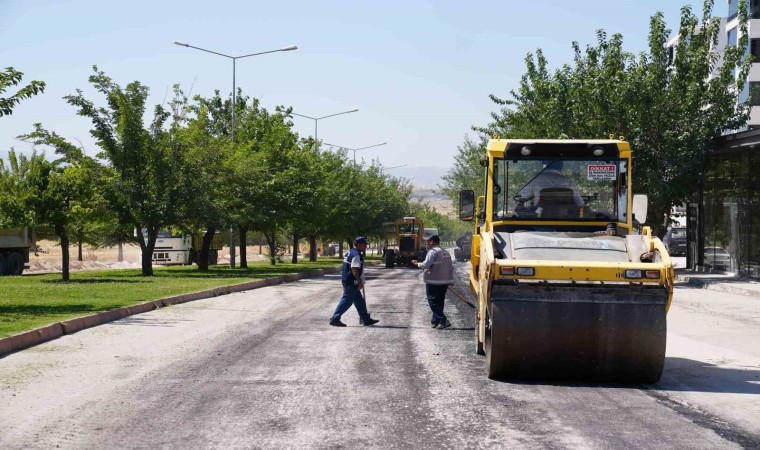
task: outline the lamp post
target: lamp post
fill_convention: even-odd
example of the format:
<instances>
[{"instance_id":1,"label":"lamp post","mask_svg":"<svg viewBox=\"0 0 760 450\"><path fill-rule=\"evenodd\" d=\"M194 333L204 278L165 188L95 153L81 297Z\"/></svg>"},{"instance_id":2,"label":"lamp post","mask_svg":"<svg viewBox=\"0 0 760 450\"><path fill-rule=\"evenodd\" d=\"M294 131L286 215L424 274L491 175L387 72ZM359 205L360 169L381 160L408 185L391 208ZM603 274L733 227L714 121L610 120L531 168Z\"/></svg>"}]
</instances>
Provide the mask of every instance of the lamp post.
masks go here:
<instances>
[{"instance_id":1,"label":"lamp post","mask_svg":"<svg viewBox=\"0 0 760 450\"><path fill-rule=\"evenodd\" d=\"M315 130L314 135L315 143L318 139L318 130L317 126L319 120L340 115L352 113L360 111L357 108L352 110L346 111L341 112L320 117L313 117L292 112L291 113L292 115L309 119L314 120L315 124Z\"/></svg>"},{"instance_id":2,"label":"lamp post","mask_svg":"<svg viewBox=\"0 0 760 450\"><path fill-rule=\"evenodd\" d=\"M408 166L408 164L402 164L404 165L400 165L388 167L382 167L381 166L380 171L381 175L385 170L387 170L404 167Z\"/></svg>"},{"instance_id":3,"label":"lamp post","mask_svg":"<svg viewBox=\"0 0 760 450\"><path fill-rule=\"evenodd\" d=\"M298 46L289 46L278 49L254 53L238 56L233 56L210 50L190 45L184 42L175 40L173 43L180 46L191 48L221 56L232 60L232 110L231 133L231 138L234 145L235 141L236 87L236 63L237 59L277 52L297 50ZM230 225L230 268L235 269L235 254L234 227Z\"/></svg>"},{"instance_id":4,"label":"lamp post","mask_svg":"<svg viewBox=\"0 0 760 450\"><path fill-rule=\"evenodd\" d=\"M387 144L387 142L383 142L383 143L376 144L364 147L358 148L350 148L342 146L326 143L324 144L330 146L344 149L349 150L354 152L353 155L354 164L356 164L356 151L372 148L385 145Z\"/></svg>"}]
</instances>

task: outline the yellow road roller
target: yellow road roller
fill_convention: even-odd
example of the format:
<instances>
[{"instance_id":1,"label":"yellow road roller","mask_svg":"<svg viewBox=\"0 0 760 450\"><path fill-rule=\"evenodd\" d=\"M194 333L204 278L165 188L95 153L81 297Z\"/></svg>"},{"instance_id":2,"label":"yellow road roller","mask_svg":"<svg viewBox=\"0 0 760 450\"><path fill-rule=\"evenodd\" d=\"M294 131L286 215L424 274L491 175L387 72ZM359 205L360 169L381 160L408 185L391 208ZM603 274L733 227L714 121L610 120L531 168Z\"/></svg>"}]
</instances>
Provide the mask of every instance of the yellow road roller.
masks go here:
<instances>
[{"instance_id":1,"label":"yellow road roller","mask_svg":"<svg viewBox=\"0 0 760 450\"><path fill-rule=\"evenodd\" d=\"M617 382L654 383L660 379L664 363L666 343L666 315L672 300L675 271L665 247L644 223L646 219L646 196L632 195L632 151L628 142L622 138L605 140L527 140L493 139L488 142L486 157L481 161L487 182L482 196L469 189L460 193L459 218L474 222L469 286L478 298L476 352L485 355L489 379L613 381Z\"/></svg>"}]
</instances>

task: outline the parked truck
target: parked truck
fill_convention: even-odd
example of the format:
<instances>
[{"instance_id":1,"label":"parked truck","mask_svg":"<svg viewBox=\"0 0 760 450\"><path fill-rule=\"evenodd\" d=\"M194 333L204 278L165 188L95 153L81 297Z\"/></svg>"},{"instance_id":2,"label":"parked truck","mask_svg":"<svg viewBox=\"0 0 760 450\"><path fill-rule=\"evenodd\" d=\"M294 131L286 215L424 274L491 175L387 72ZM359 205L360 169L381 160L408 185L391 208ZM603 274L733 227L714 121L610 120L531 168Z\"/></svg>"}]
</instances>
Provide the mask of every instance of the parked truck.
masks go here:
<instances>
[{"instance_id":1,"label":"parked truck","mask_svg":"<svg viewBox=\"0 0 760 450\"><path fill-rule=\"evenodd\" d=\"M455 260L462 262L470 260L472 251L472 232L465 232L463 235L456 239L456 246L454 252Z\"/></svg>"},{"instance_id":2,"label":"parked truck","mask_svg":"<svg viewBox=\"0 0 760 450\"><path fill-rule=\"evenodd\" d=\"M634 226L646 219L646 197L632 195L632 151L627 141L612 139L608 140L490 140L483 161L486 189L477 199L473 190L460 192L460 219L475 221L471 257L470 286L477 298L476 353L485 354L488 378L612 381L653 383L659 380L663 369L666 341L666 315L673 297L674 269L665 246L645 225L637 235ZM539 191L532 182L561 176L569 180L559 187L543 182Z\"/></svg>"},{"instance_id":3,"label":"parked truck","mask_svg":"<svg viewBox=\"0 0 760 450\"><path fill-rule=\"evenodd\" d=\"M152 257L153 264L160 265L179 265L184 264L189 265L197 263L199 251L201 249L204 233L187 233L168 230L160 230L155 245ZM222 248L222 238L221 233L216 232L209 248L209 254L208 261L209 265L215 265L218 261L218 253Z\"/></svg>"},{"instance_id":4,"label":"parked truck","mask_svg":"<svg viewBox=\"0 0 760 450\"><path fill-rule=\"evenodd\" d=\"M13 229L0 229L0 276L5 275L21 275L25 269L29 269L29 252L36 244L34 230L31 228L15 228Z\"/></svg>"}]
</instances>

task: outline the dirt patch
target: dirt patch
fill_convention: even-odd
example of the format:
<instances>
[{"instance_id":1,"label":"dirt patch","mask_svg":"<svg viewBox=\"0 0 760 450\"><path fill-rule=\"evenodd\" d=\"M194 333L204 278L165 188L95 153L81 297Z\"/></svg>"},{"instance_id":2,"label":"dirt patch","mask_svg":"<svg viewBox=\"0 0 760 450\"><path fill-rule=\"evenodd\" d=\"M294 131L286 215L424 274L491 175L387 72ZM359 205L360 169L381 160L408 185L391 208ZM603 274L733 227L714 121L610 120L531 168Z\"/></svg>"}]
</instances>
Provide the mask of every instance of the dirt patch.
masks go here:
<instances>
[{"instance_id":1,"label":"dirt patch","mask_svg":"<svg viewBox=\"0 0 760 450\"><path fill-rule=\"evenodd\" d=\"M70 271L141 268L141 250L138 244L122 245L122 260L118 261L118 247L95 248L85 245L82 251L82 261L78 261L78 246L74 245L70 246L69 253L70 262L69 267ZM57 273L62 271L62 253L60 245L55 241L37 241L41 251L36 255L30 253L30 268L23 273ZM247 247L247 259L250 262L266 260L266 248L262 248L263 255L259 253L259 245ZM219 253L218 264L229 264L229 247L224 247ZM239 263L239 254L235 256Z\"/></svg>"}]
</instances>

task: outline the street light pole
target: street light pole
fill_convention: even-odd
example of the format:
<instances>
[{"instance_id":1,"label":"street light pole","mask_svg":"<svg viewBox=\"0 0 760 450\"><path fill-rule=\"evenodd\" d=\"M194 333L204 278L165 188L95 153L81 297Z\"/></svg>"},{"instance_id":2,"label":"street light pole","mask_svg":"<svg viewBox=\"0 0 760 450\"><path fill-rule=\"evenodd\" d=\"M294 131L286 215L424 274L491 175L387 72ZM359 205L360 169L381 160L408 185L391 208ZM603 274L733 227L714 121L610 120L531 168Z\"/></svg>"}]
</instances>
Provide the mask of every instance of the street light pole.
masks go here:
<instances>
[{"instance_id":1,"label":"street light pole","mask_svg":"<svg viewBox=\"0 0 760 450\"><path fill-rule=\"evenodd\" d=\"M387 170L404 167L408 166L408 164L405 164L401 165L394 166L388 167L382 167L380 168L380 172L382 175L384 171Z\"/></svg>"},{"instance_id":2,"label":"street light pole","mask_svg":"<svg viewBox=\"0 0 760 450\"><path fill-rule=\"evenodd\" d=\"M333 114L320 117L313 117L301 114L298 114L291 111L291 115L297 116L309 119L314 120L315 124L315 128L314 135L315 143L318 139L318 129L317 125L319 120L339 115L357 112L360 110L354 108L353 110L345 111Z\"/></svg>"},{"instance_id":3,"label":"street light pole","mask_svg":"<svg viewBox=\"0 0 760 450\"><path fill-rule=\"evenodd\" d=\"M356 151L372 148L385 145L387 144L387 142L383 142L383 143L376 144L364 147L358 148L350 148L342 146L326 143L324 144L330 146L344 149L348 150L353 151L353 160L355 165L356 163Z\"/></svg>"},{"instance_id":4,"label":"street light pole","mask_svg":"<svg viewBox=\"0 0 760 450\"><path fill-rule=\"evenodd\" d=\"M238 59L270 53L297 50L298 46L289 46L278 49L254 53L238 56L233 56L210 50L190 45L184 42L175 40L173 43L180 46L191 48L225 57L232 60L233 75L232 78L232 117L230 134L233 144L236 142L235 137L236 113L236 60ZM230 268L235 269L235 253L234 230L234 226L230 225Z\"/></svg>"}]
</instances>

